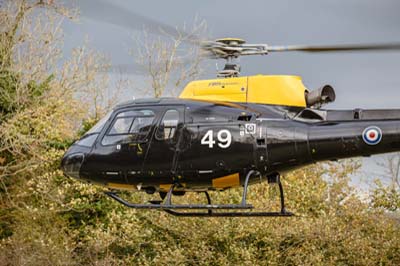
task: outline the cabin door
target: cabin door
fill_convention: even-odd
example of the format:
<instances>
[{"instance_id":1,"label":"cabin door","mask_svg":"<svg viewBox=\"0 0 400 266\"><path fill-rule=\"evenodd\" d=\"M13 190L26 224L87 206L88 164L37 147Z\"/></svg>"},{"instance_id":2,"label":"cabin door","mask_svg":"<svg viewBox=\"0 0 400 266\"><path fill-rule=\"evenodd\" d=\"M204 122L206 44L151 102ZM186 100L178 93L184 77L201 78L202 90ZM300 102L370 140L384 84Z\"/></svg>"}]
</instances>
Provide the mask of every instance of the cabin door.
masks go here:
<instances>
[{"instance_id":1,"label":"cabin door","mask_svg":"<svg viewBox=\"0 0 400 266\"><path fill-rule=\"evenodd\" d=\"M153 177L162 178L166 178L165 182L170 181L176 171L179 149L178 149L184 125L184 106L166 106L153 136L144 164L143 170L149 180Z\"/></svg>"},{"instance_id":2,"label":"cabin door","mask_svg":"<svg viewBox=\"0 0 400 266\"><path fill-rule=\"evenodd\" d=\"M137 107L122 110L115 115L110 125L102 137L101 142L97 144L96 148L93 155L102 163L98 166L103 169L106 176L114 180L126 180L131 176L140 175L149 145L151 137L154 133L154 129L158 119L159 108L155 107Z\"/></svg>"}]
</instances>

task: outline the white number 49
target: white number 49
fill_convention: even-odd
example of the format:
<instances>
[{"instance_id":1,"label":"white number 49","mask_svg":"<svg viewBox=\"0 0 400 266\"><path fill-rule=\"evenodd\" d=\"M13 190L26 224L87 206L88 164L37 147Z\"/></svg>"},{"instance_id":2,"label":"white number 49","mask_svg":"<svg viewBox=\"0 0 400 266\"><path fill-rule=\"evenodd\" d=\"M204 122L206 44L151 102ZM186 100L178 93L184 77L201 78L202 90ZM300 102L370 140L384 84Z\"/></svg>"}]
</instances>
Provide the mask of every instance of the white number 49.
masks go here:
<instances>
[{"instance_id":1,"label":"white number 49","mask_svg":"<svg viewBox=\"0 0 400 266\"><path fill-rule=\"evenodd\" d=\"M229 130L223 129L224 130L220 130L217 134L218 146L221 148L228 148L231 144L232 140L232 136ZM213 147L216 143L213 136L214 136L213 131L214 130L208 130L201 140L201 144L204 145L208 145L209 148L213 148Z\"/></svg>"}]
</instances>

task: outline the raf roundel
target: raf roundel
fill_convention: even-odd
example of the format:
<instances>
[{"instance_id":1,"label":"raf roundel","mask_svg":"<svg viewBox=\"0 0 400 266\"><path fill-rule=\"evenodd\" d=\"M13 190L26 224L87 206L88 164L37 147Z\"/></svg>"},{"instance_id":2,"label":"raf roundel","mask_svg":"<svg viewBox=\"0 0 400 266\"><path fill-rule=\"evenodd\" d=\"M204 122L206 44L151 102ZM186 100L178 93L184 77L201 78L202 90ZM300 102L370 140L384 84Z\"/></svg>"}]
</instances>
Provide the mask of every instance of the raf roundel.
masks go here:
<instances>
[{"instance_id":1,"label":"raf roundel","mask_svg":"<svg viewBox=\"0 0 400 266\"><path fill-rule=\"evenodd\" d=\"M366 144L371 145L375 145L379 143L381 141L382 137L382 132L380 128L376 126L370 126L366 128L365 128L362 134L363 139Z\"/></svg>"}]
</instances>

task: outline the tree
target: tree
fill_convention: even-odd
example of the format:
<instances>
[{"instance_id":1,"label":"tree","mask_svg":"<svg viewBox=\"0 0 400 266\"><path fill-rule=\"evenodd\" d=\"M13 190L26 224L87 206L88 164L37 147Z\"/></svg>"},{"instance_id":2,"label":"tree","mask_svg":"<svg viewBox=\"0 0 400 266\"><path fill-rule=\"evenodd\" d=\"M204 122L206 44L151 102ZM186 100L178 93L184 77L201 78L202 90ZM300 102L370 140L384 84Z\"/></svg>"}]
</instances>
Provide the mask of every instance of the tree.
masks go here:
<instances>
[{"instance_id":1,"label":"tree","mask_svg":"<svg viewBox=\"0 0 400 266\"><path fill-rule=\"evenodd\" d=\"M25 107L42 95L54 75L45 73L42 68L50 63L45 60L54 56L54 53L46 53L55 43L51 40L57 37L51 34L57 34L57 28L51 33L46 27L44 21L37 21L36 27L40 26L44 28L42 30L30 28L32 25L30 16L36 10L44 8L61 16L66 17L72 16L72 11L50 1L32 1L23 0L13 2L9 1L5 3L1 10L0 23L1 27L0 38L0 116L4 121L4 116ZM42 52L40 62L33 62L32 58ZM30 30L34 30L37 35L33 36ZM44 36L47 32L50 36ZM40 50L41 47L48 49ZM26 59L21 57L26 55ZM21 73L22 70L26 72Z\"/></svg>"},{"instance_id":2,"label":"tree","mask_svg":"<svg viewBox=\"0 0 400 266\"><path fill-rule=\"evenodd\" d=\"M51 1L34 1L20 0L6 3L1 9L2 17L1 47L0 84L0 181L3 178L40 162L42 152L39 147L46 148L50 142L66 138L72 139L83 118L91 111L96 118L102 113L101 109L109 105L109 100L102 99L100 91L104 91L107 87L107 76L98 74L96 70L100 66L105 67L107 63L105 57L83 46L75 49L71 60L63 60L61 56L62 36L61 24L64 19L73 17L75 12ZM51 123L56 121L65 122L51 128L45 122ZM53 141L48 138L51 133L57 134Z\"/></svg>"},{"instance_id":3,"label":"tree","mask_svg":"<svg viewBox=\"0 0 400 266\"><path fill-rule=\"evenodd\" d=\"M75 48L70 59L63 59L60 48L63 44L61 22L75 12L51 1L34 1L21 0L8 2L0 6L1 31L0 36L0 182L0 264L57 264L68 263L70 255L67 251L69 236L53 234L58 230L54 226L64 224L64 220L55 212L66 209L59 202L66 195L58 193L59 182L64 179L59 169L59 162L65 150L77 135L83 121L100 115L108 105L108 99L103 100L101 91L107 88L107 77L95 71L99 66L103 67L108 64L104 57L84 46ZM55 211L49 210L49 202L58 207ZM48 241L56 243L51 247L46 246Z\"/></svg>"},{"instance_id":4,"label":"tree","mask_svg":"<svg viewBox=\"0 0 400 266\"><path fill-rule=\"evenodd\" d=\"M144 75L149 75L150 86L153 89L154 97L161 97L165 92L168 87L170 89L169 94L173 95L177 95L177 90L183 83L196 78L201 72L200 66L201 56L199 43L200 37L206 33L206 25L205 21L201 21L195 20L191 29L187 33L187 27L183 25L182 29L176 28L176 33L174 34L159 29L162 36L149 34L145 28L142 33L136 38L136 49L133 49L131 53L136 63L144 69Z\"/></svg>"},{"instance_id":5,"label":"tree","mask_svg":"<svg viewBox=\"0 0 400 266\"><path fill-rule=\"evenodd\" d=\"M380 179L375 179L375 186L372 190L372 199L371 203L373 207L382 208L386 210L393 211L400 210L400 153L393 153L384 156L382 162L378 163L382 170L383 170L383 174Z\"/></svg>"}]
</instances>

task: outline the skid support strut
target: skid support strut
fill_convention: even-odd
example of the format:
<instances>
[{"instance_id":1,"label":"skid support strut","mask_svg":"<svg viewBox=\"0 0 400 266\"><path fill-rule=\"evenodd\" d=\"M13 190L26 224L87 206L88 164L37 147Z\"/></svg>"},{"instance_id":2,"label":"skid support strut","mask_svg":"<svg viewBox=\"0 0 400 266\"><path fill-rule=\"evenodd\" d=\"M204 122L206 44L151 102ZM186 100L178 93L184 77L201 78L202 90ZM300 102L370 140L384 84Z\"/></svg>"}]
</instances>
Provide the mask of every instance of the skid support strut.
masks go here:
<instances>
[{"instance_id":1,"label":"skid support strut","mask_svg":"<svg viewBox=\"0 0 400 266\"><path fill-rule=\"evenodd\" d=\"M131 203L121 198L114 192L109 191L104 193L127 207L139 209L158 209L163 210L171 215L185 217L267 217L288 216L292 216L293 214L285 210L283 188L278 174L275 179L279 186L281 207L280 212L268 212L248 211L255 208L246 202L249 180L252 175L258 175L259 173L253 170L252 170L247 173L245 180L241 204L212 204L210 196L208 192L204 190L207 200L207 204L172 204L172 193L176 185L171 186L165 198L165 204L160 201L152 201L147 204L139 204ZM207 210L207 212L195 211L188 212L178 211L176 210ZM222 212L221 210L226 210Z\"/></svg>"}]
</instances>

